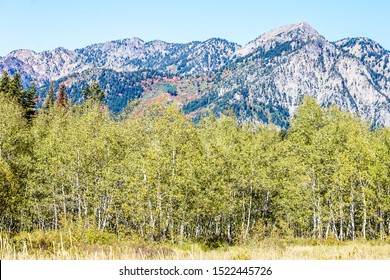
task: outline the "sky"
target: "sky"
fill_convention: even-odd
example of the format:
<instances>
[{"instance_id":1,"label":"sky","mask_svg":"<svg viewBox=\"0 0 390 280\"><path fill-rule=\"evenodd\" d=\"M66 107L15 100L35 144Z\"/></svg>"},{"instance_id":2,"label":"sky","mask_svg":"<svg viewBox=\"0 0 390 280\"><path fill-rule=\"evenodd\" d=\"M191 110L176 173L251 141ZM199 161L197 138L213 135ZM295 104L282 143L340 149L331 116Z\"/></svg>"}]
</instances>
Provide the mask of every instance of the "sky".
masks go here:
<instances>
[{"instance_id":1,"label":"sky","mask_svg":"<svg viewBox=\"0 0 390 280\"><path fill-rule=\"evenodd\" d=\"M12 50L21 49L30 49L37 52L62 47L70 49L81 48L91 44L126 38L138 37L145 41L149 41L157 39L174 43L183 43L193 41L203 41L214 37L221 38L244 45L264 33L284 25L304 21L308 23L329 41L334 41L348 37L367 37L376 41L390 51L390 1L384 0L336 0L319 1L313 0L279 0L241 0L237 1L229 0L160 0L103 0L0 0L0 56L4 56Z\"/></svg>"}]
</instances>

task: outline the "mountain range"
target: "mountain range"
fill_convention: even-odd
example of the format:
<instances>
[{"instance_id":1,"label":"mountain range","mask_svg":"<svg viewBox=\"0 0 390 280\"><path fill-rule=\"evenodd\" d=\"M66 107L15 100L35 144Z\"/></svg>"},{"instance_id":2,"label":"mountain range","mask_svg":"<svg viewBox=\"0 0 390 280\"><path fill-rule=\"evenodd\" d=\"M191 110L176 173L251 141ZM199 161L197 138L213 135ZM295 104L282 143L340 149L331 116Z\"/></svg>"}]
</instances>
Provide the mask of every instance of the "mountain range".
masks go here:
<instances>
[{"instance_id":1,"label":"mountain range","mask_svg":"<svg viewBox=\"0 0 390 280\"><path fill-rule=\"evenodd\" d=\"M25 86L34 81L39 87L41 102L44 98L50 82L56 87L65 82L70 97L76 102L82 102L81 92L87 84L97 81L107 94L106 102L111 110L118 114L132 99L139 98L146 102L164 96L177 102L185 112L197 117L209 109L218 114L231 108L240 120L255 120L265 123L274 123L283 128L288 128L289 120L305 95L313 96L323 106L335 105L367 120L374 126L390 126L390 52L369 38L348 38L333 42L328 41L307 23L300 22L275 29L260 36L243 47L237 44L223 39L213 38L203 42L196 41L184 44L169 43L158 40L146 42L138 38L126 39L91 45L84 48L73 50L62 48L37 53L31 50L15 50L0 59L0 72L7 71L11 74L17 72L21 73Z\"/></svg>"}]
</instances>

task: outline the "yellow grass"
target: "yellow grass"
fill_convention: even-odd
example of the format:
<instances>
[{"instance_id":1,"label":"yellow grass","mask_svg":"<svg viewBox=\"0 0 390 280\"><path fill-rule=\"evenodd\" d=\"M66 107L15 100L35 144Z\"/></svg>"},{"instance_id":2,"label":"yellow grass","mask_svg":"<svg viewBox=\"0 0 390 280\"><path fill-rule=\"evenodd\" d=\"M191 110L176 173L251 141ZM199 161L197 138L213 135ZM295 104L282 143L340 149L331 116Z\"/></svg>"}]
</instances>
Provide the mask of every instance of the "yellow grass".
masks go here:
<instances>
[{"instance_id":1,"label":"yellow grass","mask_svg":"<svg viewBox=\"0 0 390 280\"><path fill-rule=\"evenodd\" d=\"M106 245L82 243L76 240L72 240L71 234L65 235L61 234L54 241L38 239L30 234L26 234L21 238L17 239L2 235L0 241L0 258L14 260L43 260L47 259L60 260L145 260L149 259L160 260L245 260L254 259L283 260L318 260L322 259L331 260L339 259L344 260L390 260L390 242L381 241L354 241L338 242L326 240L321 241L305 240L295 240L289 241L274 239L266 239L256 243L234 246L225 246L212 250L199 244L171 245L130 241L125 242L121 241L110 242Z\"/></svg>"}]
</instances>

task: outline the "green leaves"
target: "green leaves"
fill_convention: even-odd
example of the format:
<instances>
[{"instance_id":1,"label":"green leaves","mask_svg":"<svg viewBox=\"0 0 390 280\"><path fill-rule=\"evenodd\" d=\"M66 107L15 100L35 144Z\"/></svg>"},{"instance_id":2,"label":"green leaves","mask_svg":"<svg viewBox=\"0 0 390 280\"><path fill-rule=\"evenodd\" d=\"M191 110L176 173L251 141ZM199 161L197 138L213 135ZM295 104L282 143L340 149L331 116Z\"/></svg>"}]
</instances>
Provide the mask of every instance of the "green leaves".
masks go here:
<instances>
[{"instance_id":1,"label":"green leaves","mask_svg":"<svg viewBox=\"0 0 390 280\"><path fill-rule=\"evenodd\" d=\"M82 94L84 99L86 100L90 100L89 99L95 102L100 102L101 104L102 100L106 97L106 95L103 90L103 89L100 88L97 82L93 82L91 86L92 87L86 86Z\"/></svg>"},{"instance_id":2,"label":"green leaves","mask_svg":"<svg viewBox=\"0 0 390 280\"><path fill-rule=\"evenodd\" d=\"M15 102L21 106L24 110L24 116L27 120L31 120L31 119L35 113L36 107L37 90L34 83L31 83L29 89L25 90L22 85L21 74L17 73L11 78L7 72L4 72L1 79L0 84L0 96L8 100L8 101Z\"/></svg>"},{"instance_id":3,"label":"green leaves","mask_svg":"<svg viewBox=\"0 0 390 280\"><path fill-rule=\"evenodd\" d=\"M26 121L23 117L23 110L16 102L0 96L0 217L1 215L0 228L3 230L14 230L18 225L19 216L18 212L22 206L22 202L26 177L31 167L31 161L30 154L31 150L29 133Z\"/></svg>"},{"instance_id":4,"label":"green leaves","mask_svg":"<svg viewBox=\"0 0 390 280\"><path fill-rule=\"evenodd\" d=\"M383 204L377 204L384 198L383 188L388 168L382 164L383 160L380 151L387 149L380 144L380 140L370 129L368 124L344 112L340 112L336 107L322 109L312 100L306 99L298 111L288 135L288 140L293 147L293 157L298 159L307 179L300 184L304 188L310 202L311 220L307 218L307 226L312 228L312 236L321 238L331 235L342 240L346 238L354 239L358 237L367 238L368 227L373 228L382 228L380 236L384 236L383 227L383 222L377 213L383 214ZM377 193L378 185L381 190L381 194ZM371 234L371 238L375 238L376 234Z\"/></svg>"},{"instance_id":5,"label":"green leaves","mask_svg":"<svg viewBox=\"0 0 390 280\"><path fill-rule=\"evenodd\" d=\"M53 107L53 106L55 103L55 95L53 85L54 84L50 83L49 90L44 101L42 105L42 109L47 110L48 110Z\"/></svg>"},{"instance_id":6,"label":"green leaves","mask_svg":"<svg viewBox=\"0 0 390 280\"><path fill-rule=\"evenodd\" d=\"M147 240L181 243L187 240L203 241L210 245L247 241L251 238L278 235L284 237L302 237L347 239L364 238L384 238L389 235L390 207L390 134L388 129L370 130L367 124L334 107L322 108L312 99L305 99L293 120L291 128L286 132L281 132L278 128L254 123L239 123L233 115L216 118L212 115L203 119L196 125L174 104L169 105L164 101L153 103L144 108L139 105L124 113L120 119L115 119L97 99L99 90L89 89L87 105L72 105L66 101L66 89L63 85L54 107L54 91L50 89L44 110L39 110L35 117L26 121L26 108L34 108L17 103L17 99L1 94L0 99L0 227L5 230L57 229L76 221L85 228L137 236ZM0 86L7 89L11 80L3 76ZM35 91L33 84L27 94L32 97Z\"/></svg>"}]
</instances>

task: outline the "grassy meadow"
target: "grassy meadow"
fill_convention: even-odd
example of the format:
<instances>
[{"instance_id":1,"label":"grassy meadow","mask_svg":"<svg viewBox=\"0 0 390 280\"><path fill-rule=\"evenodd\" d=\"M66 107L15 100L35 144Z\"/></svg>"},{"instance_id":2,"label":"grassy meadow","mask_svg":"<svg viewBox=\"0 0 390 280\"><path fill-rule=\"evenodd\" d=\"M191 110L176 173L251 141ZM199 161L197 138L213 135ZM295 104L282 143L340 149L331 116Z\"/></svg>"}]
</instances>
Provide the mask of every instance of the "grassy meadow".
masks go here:
<instances>
[{"instance_id":1,"label":"grassy meadow","mask_svg":"<svg viewBox=\"0 0 390 280\"><path fill-rule=\"evenodd\" d=\"M390 260L390 241L369 241L365 240L345 241L339 241L332 239L315 240L311 239L284 239L268 237L262 240L249 242L232 246L225 244L216 244L212 246L200 243L171 244L165 243L147 242L136 239L122 237L112 234L93 231L77 232L66 230L45 232L41 231L21 233L12 237L7 234L2 234L0 241L0 259L5 260L177 260L252 260L256 259L279 260Z\"/></svg>"}]
</instances>

